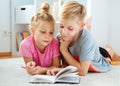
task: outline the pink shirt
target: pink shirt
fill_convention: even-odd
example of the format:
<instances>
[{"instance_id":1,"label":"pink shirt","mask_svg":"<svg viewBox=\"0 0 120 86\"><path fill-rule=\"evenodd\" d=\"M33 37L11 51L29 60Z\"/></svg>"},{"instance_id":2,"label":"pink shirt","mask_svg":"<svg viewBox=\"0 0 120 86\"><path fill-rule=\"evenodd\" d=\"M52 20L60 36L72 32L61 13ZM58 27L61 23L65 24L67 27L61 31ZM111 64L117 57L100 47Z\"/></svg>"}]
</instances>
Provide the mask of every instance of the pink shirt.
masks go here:
<instances>
[{"instance_id":1,"label":"pink shirt","mask_svg":"<svg viewBox=\"0 0 120 86\"><path fill-rule=\"evenodd\" d=\"M46 48L44 52L45 53L41 53L38 49L34 41L34 40L33 36L29 36L29 37L22 41L20 45L19 52L21 55L22 56L26 57L31 58L35 61L37 65L44 67L48 67L52 65L52 63L53 59L59 56L60 55L59 50L59 45L57 39L53 39L53 40Z\"/></svg>"}]
</instances>

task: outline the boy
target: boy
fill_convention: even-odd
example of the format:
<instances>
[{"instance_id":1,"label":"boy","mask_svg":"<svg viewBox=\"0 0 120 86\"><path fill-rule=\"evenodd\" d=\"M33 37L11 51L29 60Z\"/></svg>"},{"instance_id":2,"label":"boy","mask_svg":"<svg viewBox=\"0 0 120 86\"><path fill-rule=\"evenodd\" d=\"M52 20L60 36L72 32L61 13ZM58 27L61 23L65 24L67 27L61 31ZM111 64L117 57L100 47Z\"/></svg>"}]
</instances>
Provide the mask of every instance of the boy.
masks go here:
<instances>
[{"instance_id":1,"label":"boy","mask_svg":"<svg viewBox=\"0 0 120 86\"><path fill-rule=\"evenodd\" d=\"M81 4L75 1L70 1L65 3L64 2L60 15L60 30L59 28L60 34L60 51L64 58L64 59L68 65L76 66L78 69L79 75L83 76L87 74L89 72L87 71L98 72L106 72L110 70L110 65L109 61L112 60L108 57L107 56L108 61L101 53L100 54L99 47L93 37L88 30L83 28L84 24L84 19L86 14L86 10L84 6ZM47 74L53 75L60 70L60 68L56 68L58 69L55 69L47 71Z\"/></svg>"}]
</instances>

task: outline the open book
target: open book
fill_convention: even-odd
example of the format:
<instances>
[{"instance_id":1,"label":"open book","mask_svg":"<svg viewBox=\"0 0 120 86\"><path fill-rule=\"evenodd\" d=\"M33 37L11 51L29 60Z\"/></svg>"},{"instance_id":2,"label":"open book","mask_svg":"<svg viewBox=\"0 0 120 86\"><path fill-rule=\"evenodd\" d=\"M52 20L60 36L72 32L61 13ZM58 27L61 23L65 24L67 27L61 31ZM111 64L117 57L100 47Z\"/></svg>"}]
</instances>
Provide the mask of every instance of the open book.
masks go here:
<instances>
[{"instance_id":1,"label":"open book","mask_svg":"<svg viewBox=\"0 0 120 86\"><path fill-rule=\"evenodd\" d=\"M33 78L29 81L32 83L79 83L80 81L80 76L78 75L77 68L73 66L68 66L58 72L55 76L45 75L35 75L31 77Z\"/></svg>"}]
</instances>

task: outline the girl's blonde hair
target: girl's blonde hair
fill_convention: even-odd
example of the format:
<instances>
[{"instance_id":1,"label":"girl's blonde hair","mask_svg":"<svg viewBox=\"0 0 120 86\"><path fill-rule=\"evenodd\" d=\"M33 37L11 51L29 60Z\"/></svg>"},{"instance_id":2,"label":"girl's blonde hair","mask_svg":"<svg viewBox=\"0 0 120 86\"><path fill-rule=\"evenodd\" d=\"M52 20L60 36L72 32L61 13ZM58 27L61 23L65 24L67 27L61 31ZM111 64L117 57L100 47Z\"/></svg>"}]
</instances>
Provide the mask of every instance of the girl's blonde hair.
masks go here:
<instances>
[{"instance_id":1,"label":"girl's blonde hair","mask_svg":"<svg viewBox=\"0 0 120 86\"><path fill-rule=\"evenodd\" d=\"M69 1L67 2L66 2L63 4L61 12L59 16L61 19L74 19L78 17L79 23L82 23L84 21L86 14L86 10L84 6L76 1Z\"/></svg>"},{"instance_id":2,"label":"girl's blonde hair","mask_svg":"<svg viewBox=\"0 0 120 86\"><path fill-rule=\"evenodd\" d=\"M55 22L53 17L52 16L49 12L50 7L49 3L43 3L39 12L38 12L34 15L32 16L30 26L34 28L36 28L41 22L42 21L46 21L55 23L53 22Z\"/></svg>"}]
</instances>

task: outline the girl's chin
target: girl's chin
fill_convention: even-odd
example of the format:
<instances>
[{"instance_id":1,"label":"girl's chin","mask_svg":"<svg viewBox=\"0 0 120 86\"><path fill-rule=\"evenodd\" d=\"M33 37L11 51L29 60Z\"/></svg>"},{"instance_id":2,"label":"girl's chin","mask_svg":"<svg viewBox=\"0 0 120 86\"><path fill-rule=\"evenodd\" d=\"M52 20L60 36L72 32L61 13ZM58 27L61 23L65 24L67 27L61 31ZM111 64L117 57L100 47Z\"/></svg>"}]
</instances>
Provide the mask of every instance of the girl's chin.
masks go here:
<instances>
[{"instance_id":1,"label":"girl's chin","mask_svg":"<svg viewBox=\"0 0 120 86\"><path fill-rule=\"evenodd\" d=\"M45 41L44 45L45 47L49 45L51 43L46 43Z\"/></svg>"},{"instance_id":2,"label":"girl's chin","mask_svg":"<svg viewBox=\"0 0 120 86\"><path fill-rule=\"evenodd\" d=\"M45 43L44 45L45 47L48 46L48 43Z\"/></svg>"}]
</instances>

